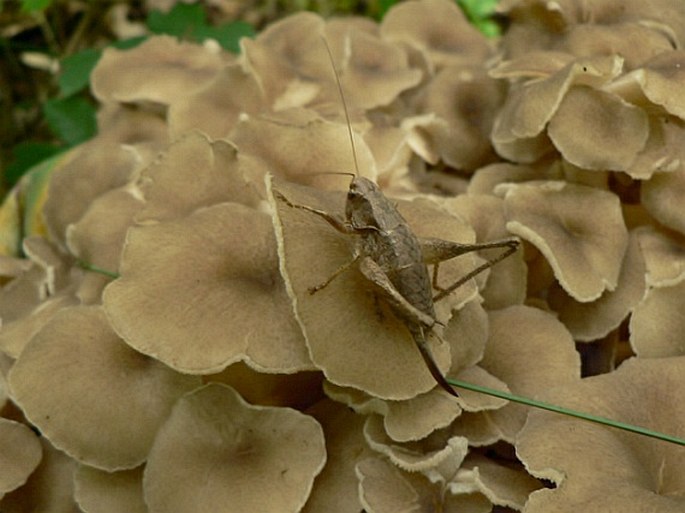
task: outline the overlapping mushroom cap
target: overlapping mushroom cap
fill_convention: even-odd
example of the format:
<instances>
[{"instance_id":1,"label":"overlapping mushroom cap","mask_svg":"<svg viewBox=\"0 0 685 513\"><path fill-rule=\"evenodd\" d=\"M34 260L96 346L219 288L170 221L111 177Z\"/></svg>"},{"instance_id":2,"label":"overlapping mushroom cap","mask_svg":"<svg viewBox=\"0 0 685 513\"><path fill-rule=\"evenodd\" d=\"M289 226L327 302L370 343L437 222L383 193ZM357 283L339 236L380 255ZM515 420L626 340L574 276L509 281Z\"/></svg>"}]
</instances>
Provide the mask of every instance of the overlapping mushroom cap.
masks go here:
<instances>
[{"instance_id":1,"label":"overlapping mushroom cap","mask_svg":"<svg viewBox=\"0 0 685 513\"><path fill-rule=\"evenodd\" d=\"M194 512L200 509L208 511L255 511L279 513L300 511L310 493L315 476L321 471L326 460L326 452L321 426L311 417L291 409L248 405L231 387L219 384L209 384L190 393L179 400L167 422L161 427L153 445L143 478L144 496L150 510L156 512Z\"/></svg>"},{"instance_id":2,"label":"overlapping mushroom cap","mask_svg":"<svg viewBox=\"0 0 685 513\"><path fill-rule=\"evenodd\" d=\"M682 494L685 474L682 470L684 449L664 442L598 425L540 411L532 412L517 442L517 452L531 474L552 481L557 488L538 491L532 494L526 506L526 513L571 511L591 505L598 511L640 512L645 511L673 512L682 511L685 501ZM572 385L554 389L548 397L561 405L681 437L685 436L683 410L679 406L685 360L680 357L665 359L633 359L624 363L617 371L607 375L591 377Z\"/></svg>"}]
</instances>

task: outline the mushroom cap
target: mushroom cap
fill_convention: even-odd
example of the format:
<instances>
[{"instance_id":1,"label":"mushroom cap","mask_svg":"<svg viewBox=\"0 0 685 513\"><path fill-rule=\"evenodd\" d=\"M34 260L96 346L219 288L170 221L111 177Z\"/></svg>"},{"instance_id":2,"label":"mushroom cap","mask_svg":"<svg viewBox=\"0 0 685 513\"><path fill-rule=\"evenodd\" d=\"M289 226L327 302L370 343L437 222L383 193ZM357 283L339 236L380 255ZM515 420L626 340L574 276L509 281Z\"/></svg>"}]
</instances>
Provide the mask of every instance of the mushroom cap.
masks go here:
<instances>
[{"instance_id":1,"label":"mushroom cap","mask_svg":"<svg viewBox=\"0 0 685 513\"><path fill-rule=\"evenodd\" d=\"M677 231L681 234L685 234L685 218L682 207L682 199L685 192L685 166L681 163L675 171L658 173L648 180L644 182L641 188L641 197L642 203L647 210L654 218L665 226Z\"/></svg>"},{"instance_id":2,"label":"mushroom cap","mask_svg":"<svg viewBox=\"0 0 685 513\"><path fill-rule=\"evenodd\" d=\"M199 384L199 378L179 375L161 364L133 350L121 341L111 329L100 306L75 306L60 310L26 346L10 371L8 379L12 396L29 420L57 447L81 462L110 471L137 466L145 460L157 429L168 415L175 400L182 394Z\"/></svg>"},{"instance_id":3,"label":"mushroom cap","mask_svg":"<svg viewBox=\"0 0 685 513\"><path fill-rule=\"evenodd\" d=\"M74 496L80 507L89 513L119 513L123 512L132 513L148 513L148 509L143 499L142 481L143 471L142 465L133 469L115 472L108 472L84 465L79 465L74 474Z\"/></svg>"},{"instance_id":4,"label":"mushroom cap","mask_svg":"<svg viewBox=\"0 0 685 513\"><path fill-rule=\"evenodd\" d=\"M209 511L218 512L244 512L283 513L300 511L311 491L314 479L325 465L326 451L322 429L316 420L293 409L256 406L249 405L230 387L220 384L208 384L189 393L178 401L166 423L162 425L153 445L144 473L143 483L145 500L151 511L156 513Z\"/></svg>"},{"instance_id":5,"label":"mushroom cap","mask_svg":"<svg viewBox=\"0 0 685 513\"><path fill-rule=\"evenodd\" d=\"M43 436L39 440L42 446L42 457L37 467L24 485L6 494L0 501L0 508L3 512L12 513L36 512L47 513L81 513L73 497L74 486L73 479L76 462L60 451L54 448Z\"/></svg>"},{"instance_id":6,"label":"mushroom cap","mask_svg":"<svg viewBox=\"0 0 685 513\"><path fill-rule=\"evenodd\" d=\"M517 305L500 310L489 312L490 328L490 337L480 366L505 383L514 394L536 397L544 396L545 390L554 386L576 382L580 377L580 359L570 334L563 325L551 314L529 306ZM488 417L490 423L497 425L502 440L513 442L526 419L528 408L522 405L512 403L496 410L479 413Z\"/></svg>"},{"instance_id":7,"label":"mushroom cap","mask_svg":"<svg viewBox=\"0 0 685 513\"><path fill-rule=\"evenodd\" d=\"M205 135L194 131L184 135L169 146L164 153L142 171L136 183L137 188L145 198L142 210L135 216L139 224L151 224L157 221L165 221L183 218L199 208L229 201L256 208L261 201L255 185L248 182L241 170L236 148L231 142L221 140L212 141Z\"/></svg>"},{"instance_id":8,"label":"mushroom cap","mask_svg":"<svg viewBox=\"0 0 685 513\"><path fill-rule=\"evenodd\" d=\"M549 304L558 313L559 318L570 331L576 341L588 342L599 339L607 335L621 324L636 307L646 292L645 271L645 264L640 249L640 242L637 234L634 230L630 235L628 246L616 287L613 291L607 291L598 299L589 303L577 302L557 287L550 290Z\"/></svg>"},{"instance_id":9,"label":"mushroom cap","mask_svg":"<svg viewBox=\"0 0 685 513\"><path fill-rule=\"evenodd\" d=\"M685 355L685 342L682 335L685 329L685 320L682 307L685 296L685 281L681 281L677 285L649 288L639 304L635 308L630 319L630 345L638 356L644 358L659 358Z\"/></svg>"},{"instance_id":10,"label":"mushroom cap","mask_svg":"<svg viewBox=\"0 0 685 513\"><path fill-rule=\"evenodd\" d=\"M38 465L42 457L42 449L38 437L28 426L5 418L0 418L0 496L23 485Z\"/></svg>"},{"instance_id":11,"label":"mushroom cap","mask_svg":"<svg viewBox=\"0 0 685 513\"><path fill-rule=\"evenodd\" d=\"M355 413L342 404L328 400L322 400L306 411L322 425L325 434L327 458L325 467L317 477L310 496L302 512L307 513L318 513L324 511L328 513L359 513L361 505L357 497L359 484L355 472L355 467L358 462L374 454L365 441L362 433L365 417Z\"/></svg>"},{"instance_id":12,"label":"mushroom cap","mask_svg":"<svg viewBox=\"0 0 685 513\"><path fill-rule=\"evenodd\" d=\"M557 488L534 491L526 505L526 513L547 513L584 510L596 512L619 511L628 513L650 511L673 513L683 511L685 500L682 495L685 484L685 448L646 437L540 410L532 411L516 445L517 453L531 474L555 482ZM592 377L548 391L546 399L559 405L681 437L685 435L685 412L679 407L685 374L685 357L658 359L631 358L612 373Z\"/></svg>"},{"instance_id":13,"label":"mushroom cap","mask_svg":"<svg viewBox=\"0 0 685 513\"><path fill-rule=\"evenodd\" d=\"M121 277L106 288L103 297L104 307L115 330L130 346L184 373L211 374L241 360L257 370L288 373L312 368L300 329L296 322L279 272L275 238L269 215L238 203L226 202L199 209L186 217L161 223L133 227L129 230L121 264Z\"/></svg>"},{"instance_id":14,"label":"mushroom cap","mask_svg":"<svg viewBox=\"0 0 685 513\"><path fill-rule=\"evenodd\" d=\"M101 102L139 103L150 102L168 105L181 98L213 79L228 61L228 55L210 47L181 41L176 38L168 36L152 36L133 49L121 50L112 47L106 48L91 75L91 86L94 96Z\"/></svg>"},{"instance_id":15,"label":"mushroom cap","mask_svg":"<svg viewBox=\"0 0 685 513\"><path fill-rule=\"evenodd\" d=\"M509 231L532 243L544 254L554 271L554 275L567 293L581 303L596 300L606 290L615 290L628 242L628 234L623 220L619 198L610 192L585 186L558 181L541 181L522 184L503 184L497 189L504 192L505 209L508 221L506 226Z\"/></svg>"},{"instance_id":16,"label":"mushroom cap","mask_svg":"<svg viewBox=\"0 0 685 513\"><path fill-rule=\"evenodd\" d=\"M426 55L433 66L439 68L448 64L458 64L466 62L483 62L491 54L491 48L485 36L469 23L459 8L452 2L445 0L423 0L402 2L395 5L386 13L380 26L381 36L387 41L404 43L419 50Z\"/></svg>"},{"instance_id":17,"label":"mushroom cap","mask_svg":"<svg viewBox=\"0 0 685 513\"><path fill-rule=\"evenodd\" d=\"M548 134L555 146L567 161L586 169L607 169L620 171L629 169L638 154L645 147L649 133L649 124L647 114L641 109L611 94L584 86L576 86L569 89L549 123Z\"/></svg>"},{"instance_id":18,"label":"mushroom cap","mask_svg":"<svg viewBox=\"0 0 685 513\"><path fill-rule=\"evenodd\" d=\"M484 496L473 489L466 491L462 489L455 494L440 483L433 483L425 476L418 472L403 472L383 458L377 457L363 460L357 464L356 470L360 483L360 499L367 513L395 513L399 511L439 511L446 513L456 513L466 511L470 513L486 513L492 511L493 504Z\"/></svg>"}]
</instances>

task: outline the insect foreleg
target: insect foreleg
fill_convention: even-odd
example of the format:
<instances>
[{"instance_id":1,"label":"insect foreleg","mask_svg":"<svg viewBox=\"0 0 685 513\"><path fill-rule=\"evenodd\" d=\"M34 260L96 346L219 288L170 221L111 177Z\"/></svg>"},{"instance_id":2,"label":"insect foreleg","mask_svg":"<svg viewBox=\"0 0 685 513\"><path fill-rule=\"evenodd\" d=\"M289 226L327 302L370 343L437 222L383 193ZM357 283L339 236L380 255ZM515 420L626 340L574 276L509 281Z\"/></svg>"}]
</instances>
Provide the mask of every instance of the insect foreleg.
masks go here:
<instances>
[{"instance_id":1,"label":"insect foreleg","mask_svg":"<svg viewBox=\"0 0 685 513\"><path fill-rule=\"evenodd\" d=\"M434 264L433 275L433 287L440 292L432 298L435 302L447 296L462 285L479 274L500 262L515 252L520 244L519 240L514 238L484 243L474 244L462 244L436 239L421 239L423 256L425 260L427 255L436 260L426 262ZM494 258L488 260L446 288L440 287L437 282L439 263L449 259L469 252L487 249L496 249L499 248L505 248L505 250ZM428 244L428 248L424 250L424 242Z\"/></svg>"},{"instance_id":2,"label":"insect foreleg","mask_svg":"<svg viewBox=\"0 0 685 513\"><path fill-rule=\"evenodd\" d=\"M349 223L339 216L328 212L305 205L292 203L284 195L277 191L273 191L275 196L289 206L312 213L322 218L337 230L342 233L349 234L355 232L355 229Z\"/></svg>"},{"instance_id":3,"label":"insect foreleg","mask_svg":"<svg viewBox=\"0 0 685 513\"><path fill-rule=\"evenodd\" d=\"M315 293L321 290L330 284L334 279L354 265L359 259L359 254L355 258L347 262L341 266L325 280L325 281L318 285L308 288L309 293L313 295Z\"/></svg>"}]
</instances>

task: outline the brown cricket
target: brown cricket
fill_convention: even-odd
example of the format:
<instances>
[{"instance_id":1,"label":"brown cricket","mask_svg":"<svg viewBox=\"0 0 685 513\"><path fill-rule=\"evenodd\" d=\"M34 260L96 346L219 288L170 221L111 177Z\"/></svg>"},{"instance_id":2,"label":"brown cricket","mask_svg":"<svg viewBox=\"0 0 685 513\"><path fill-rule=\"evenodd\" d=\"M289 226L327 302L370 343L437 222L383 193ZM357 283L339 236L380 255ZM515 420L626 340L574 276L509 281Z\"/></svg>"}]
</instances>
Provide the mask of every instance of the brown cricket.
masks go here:
<instances>
[{"instance_id":1,"label":"brown cricket","mask_svg":"<svg viewBox=\"0 0 685 513\"><path fill-rule=\"evenodd\" d=\"M434 302L445 297L467 281L515 252L519 244L518 239L512 238L477 244L465 244L439 239L421 239L416 236L395 206L371 180L360 176L349 115L339 78L329 47L324 39L333 68L346 118L356 173L352 177L347 194L344 217L305 205L293 204L278 191L274 191L276 197L291 207L307 211L320 217L341 233L355 237L352 259L338 269L324 282L309 288L309 292L313 294L327 286L331 281L355 265L373 287L378 296L389 305L398 318L404 322L432 376L443 389L454 396L459 396L441 373L427 344L427 336L437 323ZM493 248L504 248L503 252L496 257L485 262L446 288L439 287L437 281L438 263L469 252ZM434 265L432 281L427 265ZM439 291L434 297L433 288Z\"/></svg>"}]
</instances>

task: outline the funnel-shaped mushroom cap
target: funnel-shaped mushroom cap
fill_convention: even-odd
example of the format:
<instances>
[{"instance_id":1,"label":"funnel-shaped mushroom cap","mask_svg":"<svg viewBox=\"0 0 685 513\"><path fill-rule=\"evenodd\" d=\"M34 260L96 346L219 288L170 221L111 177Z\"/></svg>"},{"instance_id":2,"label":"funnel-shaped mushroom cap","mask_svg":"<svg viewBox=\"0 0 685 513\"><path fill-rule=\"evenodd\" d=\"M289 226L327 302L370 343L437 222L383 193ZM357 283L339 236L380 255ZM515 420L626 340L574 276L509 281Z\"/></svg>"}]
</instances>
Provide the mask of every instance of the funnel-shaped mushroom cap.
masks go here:
<instances>
[{"instance_id":1,"label":"funnel-shaped mushroom cap","mask_svg":"<svg viewBox=\"0 0 685 513\"><path fill-rule=\"evenodd\" d=\"M585 186L555 181L546 181L523 184L503 184L497 189L505 192L505 205L508 221L506 226L509 231L531 242L543 253L554 270L555 276L565 290L577 301L586 302L595 300L606 290L615 290L628 242L628 234L623 220L619 198L610 192Z\"/></svg>"},{"instance_id":2,"label":"funnel-shaped mushroom cap","mask_svg":"<svg viewBox=\"0 0 685 513\"><path fill-rule=\"evenodd\" d=\"M9 374L9 383L12 396L28 418L54 445L80 461L107 470L135 467L145 460L158 427L168 415L175 400L182 394L199 384L198 378L180 375L156 361L132 350L114 334L100 308L76 306L64 309L57 313L29 343L16 361Z\"/></svg>"},{"instance_id":3,"label":"funnel-shaped mushroom cap","mask_svg":"<svg viewBox=\"0 0 685 513\"><path fill-rule=\"evenodd\" d=\"M641 513L648 511L663 513L677 513L685 510L685 448L670 443L540 410L532 411L517 441L517 453L531 474L554 482L558 488L533 492L526 506L525 513L557 513L573 511ZM685 410L681 407L682 391L685 386L685 357L663 359L631 359L612 373L588 378L573 384L557 388L546 394L546 400L562 406L625 422L682 438L685 434Z\"/></svg>"},{"instance_id":4,"label":"funnel-shaped mushroom cap","mask_svg":"<svg viewBox=\"0 0 685 513\"><path fill-rule=\"evenodd\" d=\"M152 513L236 512L291 513L299 512L310 494L315 476L321 471L327 458L322 427L311 417L292 409L248 405L231 387L219 384L209 384L186 395L178 401L166 423L160 428L145 469L143 481L145 500Z\"/></svg>"},{"instance_id":5,"label":"funnel-shaped mushroom cap","mask_svg":"<svg viewBox=\"0 0 685 513\"><path fill-rule=\"evenodd\" d=\"M82 510L91 513L148 513L148 509L144 502L143 497L142 482L143 466L128 470L115 472L108 472L83 465L80 465L74 474L74 496Z\"/></svg>"},{"instance_id":6,"label":"funnel-shaped mushroom cap","mask_svg":"<svg viewBox=\"0 0 685 513\"><path fill-rule=\"evenodd\" d=\"M360 482L360 499L367 513L396 513L400 511L458 513L464 512L475 513L487 513L492 511L492 503L473 486L465 487L457 483L452 489L448 484L431 482L427 477L418 472L403 472L383 458L378 457L366 459L357 464L356 472Z\"/></svg>"},{"instance_id":7,"label":"funnel-shaped mushroom cap","mask_svg":"<svg viewBox=\"0 0 685 513\"><path fill-rule=\"evenodd\" d=\"M685 301L685 280L673 286L650 288L642 300L636 307L630 320L630 341L634 351L638 356L646 358L655 358L685 355L685 342L683 338L685 331L685 316L683 310L683 305Z\"/></svg>"},{"instance_id":8,"label":"funnel-shaped mushroom cap","mask_svg":"<svg viewBox=\"0 0 685 513\"><path fill-rule=\"evenodd\" d=\"M130 228L122 258L121 277L109 285L104 292L104 306L116 331L133 348L153 357L182 372L204 374L217 372L240 360L257 369L286 372L312 368L301 332L295 320L278 268L278 259L272 223L268 215L240 204L226 202L199 209L182 219Z\"/></svg>"},{"instance_id":9,"label":"funnel-shaped mushroom cap","mask_svg":"<svg viewBox=\"0 0 685 513\"><path fill-rule=\"evenodd\" d=\"M559 317L577 341L592 341L602 338L621 324L633 310L643 297L646 291L645 272L645 263L641 254L637 233L631 232L628 246L616 287L613 291L606 291L598 300L588 303L583 303L575 301L558 287L550 291L549 304L558 313Z\"/></svg>"},{"instance_id":10,"label":"funnel-shaped mushroom cap","mask_svg":"<svg viewBox=\"0 0 685 513\"><path fill-rule=\"evenodd\" d=\"M490 336L483 359L479 365L508 385L513 393L527 396L538 397L551 387L577 381L580 376L580 359L570 334L560 322L551 314L532 307L519 305L496 311L490 312ZM528 409L524 406L513 403L491 412L486 412L490 422L496 424L499 428L501 438L512 443L525 421Z\"/></svg>"},{"instance_id":11,"label":"funnel-shaped mushroom cap","mask_svg":"<svg viewBox=\"0 0 685 513\"><path fill-rule=\"evenodd\" d=\"M104 103L113 101L122 103L143 102L153 102L167 105L191 92L214 78L219 71L226 63L227 57L215 48L184 42L169 36L151 37L134 49L122 50L111 48L105 50L91 76L91 87L96 98Z\"/></svg>"},{"instance_id":12,"label":"funnel-shaped mushroom cap","mask_svg":"<svg viewBox=\"0 0 685 513\"><path fill-rule=\"evenodd\" d=\"M42 456L42 450L38 438L28 426L5 418L0 418L0 496L24 484L30 475L38 465Z\"/></svg>"},{"instance_id":13,"label":"funnel-shaped mushroom cap","mask_svg":"<svg viewBox=\"0 0 685 513\"><path fill-rule=\"evenodd\" d=\"M483 62L491 52L491 48L486 38L474 27L470 24L457 6L448 0L423 0L402 2L390 9L384 18L380 28L382 37L389 41L405 43L423 52L427 55L433 66L440 67L450 64L458 64L466 62Z\"/></svg>"},{"instance_id":14,"label":"funnel-shaped mushroom cap","mask_svg":"<svg viewBox=\"0 0 685 513\"><path fill-rule=\"evenodd\" d=\"M659 173L645 182L641 190L641 201L650 214L661 223L667 227L676 230L681 234L685 234L685 214L682 203L682 199L685 194L685 166L681 163L676 171Z\"/></svg>"}]
</instances>

